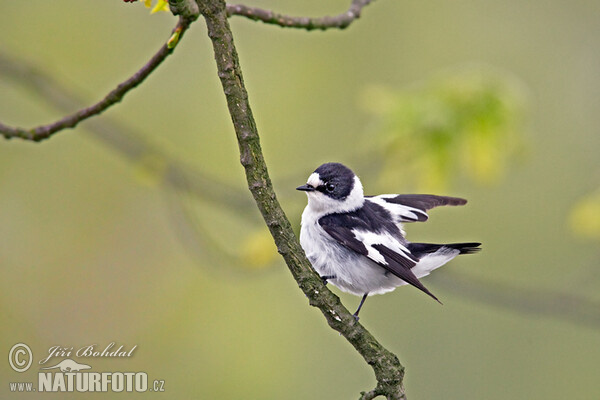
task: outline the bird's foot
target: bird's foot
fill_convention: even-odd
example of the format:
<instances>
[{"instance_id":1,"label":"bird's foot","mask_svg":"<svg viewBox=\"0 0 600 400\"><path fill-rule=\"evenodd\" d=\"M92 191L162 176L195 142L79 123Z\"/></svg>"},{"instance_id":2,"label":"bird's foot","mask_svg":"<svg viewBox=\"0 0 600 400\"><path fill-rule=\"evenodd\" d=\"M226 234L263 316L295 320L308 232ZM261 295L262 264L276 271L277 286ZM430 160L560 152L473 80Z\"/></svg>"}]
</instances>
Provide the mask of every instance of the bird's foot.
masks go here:
<instances>
[{"instance_id":1,"label":"bird's foot","mask_svg":"<svg viewBox=\"0 0 600 400\"><path fill-rule=\"evenodd\" d=\"M324 285L327 285L329 279L334 279L337 277L334 275L325 275L320 277Z\"/></svg>"},{"instance_id":2,"label":"bird's foot","mask_svg":"<svg viewBox=\"0 0 600 400\"><path fill-rule=\"evenodd\" d=\"M353 315L354 318L357 323L359 320L359 319L358 315L365 301L368 296L368 293L365 293L362 298L360 303L356 311Z\"/></svg>"}]
</instances>

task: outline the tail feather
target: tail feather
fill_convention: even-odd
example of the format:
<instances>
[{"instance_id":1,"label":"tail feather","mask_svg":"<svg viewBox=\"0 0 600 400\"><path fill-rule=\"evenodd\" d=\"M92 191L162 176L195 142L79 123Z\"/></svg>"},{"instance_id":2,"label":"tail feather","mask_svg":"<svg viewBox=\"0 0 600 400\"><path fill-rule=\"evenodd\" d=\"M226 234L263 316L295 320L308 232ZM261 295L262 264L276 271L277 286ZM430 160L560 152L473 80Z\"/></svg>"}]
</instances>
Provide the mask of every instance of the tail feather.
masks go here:
<instances>
[{"instance_id":1,"label":"tail feather","mask_svg":"<svg viewBox=\"0 0 600 400\"><path fill-rule=\"evenodd\" d=\"M461 252L458 254L472 254L481 251L481 248L478 246L481 246L481 243L473 242L469 242L471 243L464 243L446 244L445 247L454 248L452 249L457 249Z\"/></svg>"},{"instance_id":2,"label":"tail feather","mask_svg":"<svg viewBox=\"0 0 600 400\"><path fill-rule=\"evenodd\" d=\"M414 257L419 259L418 263L411 269L414 275L420 278L429 274L434 270L442 266L455 257L460 254L471 254L480 250L480 243L471 243L436 244L422 243L409 243L408 248Z\"/></svg>"},{"instance_id":3,"label":"tail feather","mask_svg":"<svg viewBox=\"0 0 600 400\"><path fill-rule=\"evenodd\" d=\"M473 242L467 243L440 244L418 243L409 243L408 248L410 252L418 258L435 252L443 248L447 248L452 249L459 250L459 254L472 254L477 252L481 250L481 243Z\"/></svg>"}]
</instances>

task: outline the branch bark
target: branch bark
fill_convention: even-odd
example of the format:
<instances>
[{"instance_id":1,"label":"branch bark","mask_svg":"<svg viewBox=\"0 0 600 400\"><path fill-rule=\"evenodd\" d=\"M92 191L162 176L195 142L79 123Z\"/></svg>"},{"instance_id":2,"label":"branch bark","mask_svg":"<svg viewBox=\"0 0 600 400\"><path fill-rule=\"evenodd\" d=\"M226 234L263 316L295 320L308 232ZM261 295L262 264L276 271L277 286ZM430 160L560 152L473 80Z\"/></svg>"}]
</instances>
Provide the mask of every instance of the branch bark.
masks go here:
<instances>
[{"instance_id":1,"label":"branch bark","mask_svg":"<svg viewBox=\"0 0 600 400\"><path fill-rule=\"evenodd\" d=\"M389 399L406 399L403 384L404 368L395 355L383 347L352 315L341 303L338 297L328 290L311 266L294 234L290 223L276 198L269 176L262 152L258 133L251 109L230 27L227 18L226 3L222 0L196 0L207 25L208 35L212 42L219 76L225 95L237 138L240 154L240 160L245 170L248 186L267 225L278 249L299 286L308 298L311 305L320 309L330 326L349 341L373 369L377 380L377 387L372 391L362 394L362 399L371 399L382 394Z\"/></svg>"},{"instance_id":2,"label":"branch bark","mask_svg":"<svg viewBox=\"0 0 600 400\"><path fill-rule=\"evenodd\" d=\"M65 129L73 128L82 121L101 113L113 105L121 101L128 92L136 87L146 79L173 51L177 43L195 19L189 16L181 16L174 30L170 40L161 46L159 50L144 66L128 79L121 83L101 100L94 105L81 109L70 115L68 115L53 123L28 129L9 126L0 122L0 132L6 139L17 138L38 142L47 139L56 133Z\"/></svg>"},{"instance_id":3,"label":"branch bark","mask_svg":"<svg viewBox=\"0 0 600 400\"><path fill-rule=\"evenodd\" d=\"M333 16L320 17L316 18L302 17L297 17L276 13L272 11L258 8L249 7L241 4L237 5L226 4L227 15L232 16L237 15L245 17L255 21L261 21L267 24L272 24L287 28L294 28L305 29L309 31L317 29L326 30L331 28L344 29L348 27L351 23L360 17L362 9L374 0L353 0L350 7L346 12Z\"/></svg>"}]
</instances>

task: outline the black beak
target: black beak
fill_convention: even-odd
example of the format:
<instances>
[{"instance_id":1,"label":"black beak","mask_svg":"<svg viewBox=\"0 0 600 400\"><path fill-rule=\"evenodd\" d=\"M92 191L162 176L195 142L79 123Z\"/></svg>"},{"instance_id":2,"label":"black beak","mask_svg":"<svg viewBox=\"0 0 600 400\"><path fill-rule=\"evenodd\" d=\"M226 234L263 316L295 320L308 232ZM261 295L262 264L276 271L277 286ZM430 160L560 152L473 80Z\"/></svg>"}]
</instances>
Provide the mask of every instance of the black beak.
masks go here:
<instances>
[{"instance_id":1,"label":"black beak","mask_svg":"<svg viewBox=\"0 0 600 400\"><path fill-rule=\"evenodd\" d=\"M315 188L307 184L300 186L295 189L297 190L310 192L315 190Z\"/></svg>"}]
</instances>

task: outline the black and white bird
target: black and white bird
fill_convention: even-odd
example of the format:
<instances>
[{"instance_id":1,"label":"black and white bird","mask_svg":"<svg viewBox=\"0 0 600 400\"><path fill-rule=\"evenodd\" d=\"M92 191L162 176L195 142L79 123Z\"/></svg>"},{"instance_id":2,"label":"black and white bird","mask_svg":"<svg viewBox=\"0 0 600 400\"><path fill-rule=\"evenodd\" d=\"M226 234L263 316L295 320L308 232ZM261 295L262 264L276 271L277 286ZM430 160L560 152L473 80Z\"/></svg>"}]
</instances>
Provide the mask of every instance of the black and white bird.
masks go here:
<instances>
[{"instance_id":1,"label":"black and white bird","mask_svg":"<svg viewBox=\"0 0 600 400\"><path fill-rule=\"evenodd\" d=\"M307 193L308 204L303 213L301 223L300 242L308 258L325 283L330 282L343 291L363 297L354 315L357 320L359 312L368 295L388 293L400 285L409 284L421 290L439 302L437 298L418 280L460 254L470 254L480 250L480 243L431 244L407 242L402 223L428 220L427 210L444 205L458 206L466 204L466 200L460 198L422 194L386 194L375 196L364 196L361 182L352 170L339 163L326 163L317 168L309 177L306 184L296 188Z\"/></svg>"}]
</instances>

